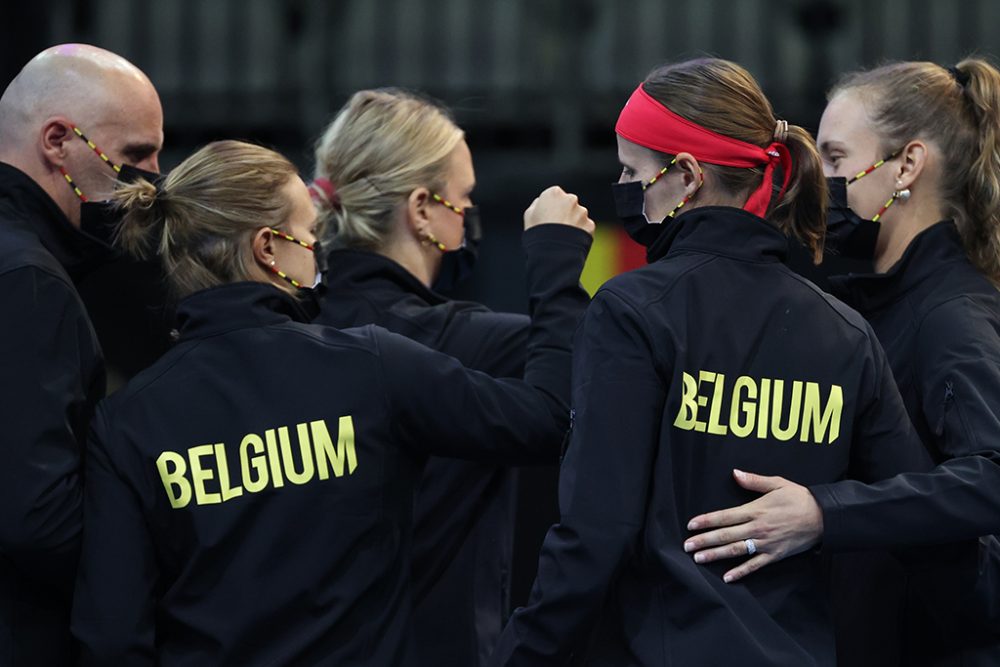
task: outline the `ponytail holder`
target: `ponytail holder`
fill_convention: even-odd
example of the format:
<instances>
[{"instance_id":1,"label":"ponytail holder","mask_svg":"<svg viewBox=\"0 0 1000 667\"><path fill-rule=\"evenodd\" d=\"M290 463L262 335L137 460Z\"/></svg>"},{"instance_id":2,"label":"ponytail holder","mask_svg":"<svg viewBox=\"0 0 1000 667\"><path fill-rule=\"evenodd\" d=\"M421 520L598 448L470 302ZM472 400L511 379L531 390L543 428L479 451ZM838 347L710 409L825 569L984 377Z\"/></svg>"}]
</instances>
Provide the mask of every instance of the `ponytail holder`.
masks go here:
<instances>
[{"instance_id":1,"label":"ponytail holder","mask_svg":"<svg viewBox=\"0 0 1000 667\"><path fill-rule=\"evenodd\" d=\"M788 130L788 121L778 119L776 123L773 136L773 140L778 143L784 144L786 142Z\"/></svg>"},{"instance_id":2,"label":"ponytail holder","mask_svg":"<svg viewBox=\"0 0 1000 667\"><path fill-rule=\"evenodd\" d=\"M318 177L308 186L309 193L314 202L325 208L337 210L340 210L341 204L339 196L333 183L328 178Z\"/></svg>"},{"instance_id":3,"label":"ponytail holder","mask_svg":"<svg viewBox=\"0 0 1000 667\"><path fill-rule=\"evenodd\" d=\"M761 185L750 195L743 209L761 218L765 217L771 202L774 191L774 174L776 166L781 168L781 184L774 202L779 202L786 192L791 180L793 168L793 161L788 147L783 143L776 141L764 149L768 158Z\"/></svg>"},{"instance_id":4,"label":"ponytail holder","mask_svg":"<svg viewBox=\"0 0 1000 667\"><path fill-rule=\"evenodd\" d=\"M966 72L961 70L956 66L954 65L946 68L949 73L956 82L963 88L969 83L970 75Z\"/></svg>"}]
</instances>

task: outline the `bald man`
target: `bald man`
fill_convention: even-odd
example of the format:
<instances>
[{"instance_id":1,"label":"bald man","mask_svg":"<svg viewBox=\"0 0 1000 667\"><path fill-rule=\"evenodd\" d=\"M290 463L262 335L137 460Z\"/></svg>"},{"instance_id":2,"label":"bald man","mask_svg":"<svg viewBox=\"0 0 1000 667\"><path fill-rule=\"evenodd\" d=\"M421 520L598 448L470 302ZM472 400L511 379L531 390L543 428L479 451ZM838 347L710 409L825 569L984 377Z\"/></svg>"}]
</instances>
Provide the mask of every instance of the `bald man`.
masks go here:
<instances>
[{"instance_id":1,"label":"bald man","mask_svg":"<svg viewBox=\"0 0 1000 667\"><path fill-rule=\"evenodd\" d=\"M70 665L75 661L68 622L81 530L81 488L80 463L88 424L105 383L101 352L91 324L73 282L73 276L101 250L96 242L79 231L82 202L107 198L123 163L156 172L162 139L162 113L157 93L145 75L128 61L108 51L85 45L62 45L45 50L27 64L0 97L0 313L0 348L5 356L0 364L0 665Z\"/></svg>"}]
</instances>

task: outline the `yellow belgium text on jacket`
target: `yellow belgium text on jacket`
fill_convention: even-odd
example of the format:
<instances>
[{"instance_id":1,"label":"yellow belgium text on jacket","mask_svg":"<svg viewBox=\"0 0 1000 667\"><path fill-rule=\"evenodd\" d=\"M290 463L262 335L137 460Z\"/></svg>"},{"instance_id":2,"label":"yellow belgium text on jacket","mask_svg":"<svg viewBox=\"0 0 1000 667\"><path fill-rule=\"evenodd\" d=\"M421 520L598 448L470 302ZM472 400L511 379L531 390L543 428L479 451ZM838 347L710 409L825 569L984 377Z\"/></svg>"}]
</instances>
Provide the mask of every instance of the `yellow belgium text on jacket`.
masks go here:
<instances>
[{"instance_id":1,"label":"yellow belgium text on jacket","mask_svg":"<svg viewBox=\"0 0 1000 667\"><path fill-rule=\"evenodd\" d=\"M825 393L818 383L767 378L757 379L747 376L739 376L730 386L724 374L701 370L697 378L686 372L682 372L683 388L680 407L674 423L675 428L723 436L729 434L741 438L754 437L764 439L771 437L780 441L787 441L797 437L801 442L832 443L839 438L843 405L843 391L840 385L832 385Z\"/></svg>"},{"instance_id":2,"label":"yellow belgium text on jacket","mask_svg":"<svg viewBox=\"0 0 1000 667\"><path fill-rule=\"evenodd\" d=\"M239 479L231 473L224 443L206 444L189 448L185 453L164 450L155 461L165 490L172 507L176 509L186 507L193 499L196 505L218 504L241 496L245 493L257 493L269 487L279 488L284 486L286 481L296 485L306 484L314 479L329 480L331 473L336 477L354 474L358 464L355 446L355 435L352 416L340 416L335 444L324 419L295 426L298 444L298 457L293 452L289 426L266 430L263 436L253 433L244 436L239 446Z\"/></svg>"}]
</instances>

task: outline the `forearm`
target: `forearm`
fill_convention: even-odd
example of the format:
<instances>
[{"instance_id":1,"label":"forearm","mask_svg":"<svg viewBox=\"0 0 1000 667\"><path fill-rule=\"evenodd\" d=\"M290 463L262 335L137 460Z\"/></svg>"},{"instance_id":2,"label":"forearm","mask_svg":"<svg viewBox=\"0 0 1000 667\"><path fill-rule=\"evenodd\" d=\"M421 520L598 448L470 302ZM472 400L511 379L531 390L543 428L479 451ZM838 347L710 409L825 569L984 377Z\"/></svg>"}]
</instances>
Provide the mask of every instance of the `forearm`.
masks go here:
<instances>
[{"instance_id":1,"label":"forearm","mask_svg":"<svg viewBox=\"0 0 1000 667\"><path fill-rule=\"evenodd\" d=\"M970 456L947 461L927 473L905 473L870 485L851 480L809 487L823 513L824 527L823 545L834 550L891 548L950 542L1000 532L1000 467L997 460L981 456Z\"/></svg>"},{"instance_id":2,"label":"forearm","mask_svg":"<svg viewBox=\"0 0 1000 667\"><path fill-rule=\"evenodd\" d=\"M551 395L568 411L571 368L572 338L589 302L589 297L580 284L580 276L593 238L583 230L559 224L543 224L524 231L523 242L526 260L527 289L531 322L528 343L528 354L524 377L527 382Z\"/></svg>"}]
</instances>

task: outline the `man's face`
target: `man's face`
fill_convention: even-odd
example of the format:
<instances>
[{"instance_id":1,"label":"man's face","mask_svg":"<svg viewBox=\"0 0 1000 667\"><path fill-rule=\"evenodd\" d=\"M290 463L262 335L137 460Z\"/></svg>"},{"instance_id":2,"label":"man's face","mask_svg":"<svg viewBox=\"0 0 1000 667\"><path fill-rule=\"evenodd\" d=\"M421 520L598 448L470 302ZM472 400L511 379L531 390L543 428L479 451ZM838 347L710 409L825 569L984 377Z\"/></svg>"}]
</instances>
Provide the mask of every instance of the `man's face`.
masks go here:
<instances>
[{"instance_id":1,"label":"man's face","mask_svg":"<svg viewBox=\"0 0 1000 667\"><path fill-rule=\"evenodd\" d=\"M79 110L75 118L71 109L67 116L90 141L116 165L125 164L148 171L159 172L158 158L163 142L163 118L159 99L151 85L130 81L113 87L111 101L96 110ZM118 174L83 139L78 138L68 144L64 168L89 202L108 199L113 189ZM69 219L77 225L79 218L78 207L73 206Z\"/></svg>"}]
</instances>

